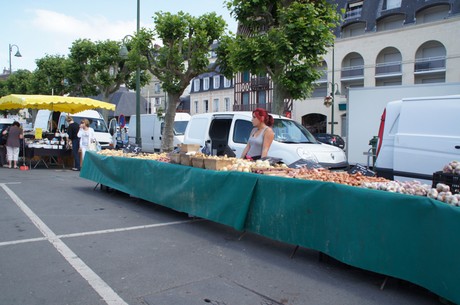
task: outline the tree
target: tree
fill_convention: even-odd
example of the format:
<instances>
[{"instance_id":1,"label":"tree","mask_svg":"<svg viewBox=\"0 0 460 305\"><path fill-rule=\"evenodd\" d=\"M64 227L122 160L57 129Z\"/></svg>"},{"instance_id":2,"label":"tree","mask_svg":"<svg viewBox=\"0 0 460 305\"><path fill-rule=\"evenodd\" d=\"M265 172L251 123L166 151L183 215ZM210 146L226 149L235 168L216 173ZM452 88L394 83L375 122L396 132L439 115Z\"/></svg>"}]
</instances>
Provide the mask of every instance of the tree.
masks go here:
<instances>
[{"instance_id":1,"label":"tree","mask_svg":"<svg viewBox=\"0 0 460 305\"><path fill-rule=\"evenodd\" d=\"M122 58L119 54L121 43L109 40L93 42L88 39L79 39L74 42L70 49L69 59L66 70L69 77L69 82L72 89L71 95L82 96L95 95L101 93L104 102L109 102L110 95L118 90L122 84L126 84L128 88L134 88L133 73L136 70L137 58ZM143 85L147 83L149 79L145 74L140 83ZM103 115L107 119L106 110Z\"/></svg>"},{"instance_id":2,"label":"tree","mask_svg":"<svg viewBox=\"0 0 460 305\"><path fill-rule=\"evenodd\" d=\"M46 55L45 57L36 60L37 69L32 74L31 88L31 93L35 94L52 95L62 95L67 93L69 89L66 79L66 70L67 60L64 56L58 55Z\"/></svg>"},{"instance_id":3,"label":"tree","mask_svg":"<svg viewBox=\"0 0 460 305\"><path fill-rule=\"evenodd\" d=\"M31 85L32 73L27 70L19 70L14 73L10 74L5 80L0 81L0 95L3 96L11 94L29 94Z\"/></svg>"},{"instance_id":4,"label":"tree","mask_svg":"<svg viewBox=\"0 0 460 305\"><path fill-rule=\"evenodd\" d=\"M320 65L323 55L327 53L328 46L332 45L335 38L332 31L338 24L340 17L337 13L335 7L324 0L232 0L225 3L239 23L239 30L236 37L227 36L222 39L218 49L218 63L223 74L230 78L235 72L249 71L254 74L268 74L273 82L273 102L272 113L284 114L284 99L298 99L308 97L314 87L314 83L322 75L315 69Z\"/></svg>"},{"instance_id":5,"label":"tree","mask_svg":"<svg viewBox=\"0 0 460 305\"><path fill-rule=\"evenodd\" d=\"M194 17L184 12L180 12L176 14L157 12L154 16L155 31L141 29L136 38L138 51L146 58L148 65L148 70L162 82L163 89L168 93L168 97L164 117L165 125L161 149L165 152L170 152L173 148L173 130L177 104L181 96L194 77L206 72L214 71L216 66L209 63L208 55L211 44L222 36L226 28L226 24L222 17L218 16L214 13L208 13L198 17ZM161 40L162 46L152 44L156 37Z\"/></svg>"}]
</instances>

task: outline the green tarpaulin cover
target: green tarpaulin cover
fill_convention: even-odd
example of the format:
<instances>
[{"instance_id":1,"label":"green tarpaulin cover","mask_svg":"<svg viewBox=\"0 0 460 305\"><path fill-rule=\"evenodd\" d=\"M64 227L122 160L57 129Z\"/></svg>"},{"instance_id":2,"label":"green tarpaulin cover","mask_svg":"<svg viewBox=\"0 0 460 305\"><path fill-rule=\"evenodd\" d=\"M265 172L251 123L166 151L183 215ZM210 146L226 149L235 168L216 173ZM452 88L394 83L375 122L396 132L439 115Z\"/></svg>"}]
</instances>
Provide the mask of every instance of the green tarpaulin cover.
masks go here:
<instances>
[{"instance_id":1,"label":"green tarpaulin cover","mask_svg":"<svg viewBox=\"0 0 460 305\"><path fill-rule=\"evenodd\" d=\"M385 192L331 183L270 176L248 173L214 171L142 159L103 156L90 152L86 154L80 176L151 202L230 226L238 230L253 232L269 238L323 252L343 262L356 267L406 280L422 286L447 299L460 304L460 261L457 256L460 251L460 209L429 198Z\"/></svg>"}]
</instances>

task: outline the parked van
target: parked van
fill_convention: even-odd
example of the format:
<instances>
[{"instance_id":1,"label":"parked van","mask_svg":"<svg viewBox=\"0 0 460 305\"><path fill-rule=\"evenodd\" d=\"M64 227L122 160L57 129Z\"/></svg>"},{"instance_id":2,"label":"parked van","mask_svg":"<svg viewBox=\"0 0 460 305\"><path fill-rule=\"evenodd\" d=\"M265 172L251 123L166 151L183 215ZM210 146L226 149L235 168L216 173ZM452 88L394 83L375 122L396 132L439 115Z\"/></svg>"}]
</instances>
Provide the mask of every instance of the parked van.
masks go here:
<instances>
[{"instance_id":1,"label":"parked van","mask_svg":"<svg viewBox=\"0 0 460 305\"><path fill-rule=\"evenodd\" d=\"M113 146L113 140L111 135L108 130L105 120L99 112L95 110L87 110L73 114L70 114L73 118L75 122L79 123L84 118L88 119L90 123L90 127L94 129L96 138L103 149L108 148ZM38 110L34 123L34 130L37 128L41 128L43 132L48 132L53 133L67 130L68 124L66 121L66 117L69 113L61 112L55 112L48 110Z\"/></svg>"},{"instance_id":2,"label":"parked van","mask_svg":"<svg viewBox=\"0 0 460 305\"><path fill-rule=\"evenodd\" d=\"M417 98L408 98L388 103L382 117L382 122L380 127L375 170L379 176L397 180L420 180L425 183L431 184L432 176L434 172L442 170L445 165L454 160L460 160L460 130L458 126L458 116L460 112L460 95L448 96Z\"/></svg>"},{"instance_id":3,"label":"parked van","mask_svg":"<svg viewBox=\"0 0 460 305\"><path fill-rule=\"evenodd\" d=\"M213 155L224 155L228 150L233 151L238 159L241 155L249 139L250 133L253 128L252 121L252 112L217 112L215 113L209 113L199 114L192 116L185 132L184 143L189 144L199 144L202 148L206 148ZM320 164L325 168L338 169L344 169L348 167L348 163L344 151L340 148L318 142L308 130L298 123L291 119L273 114L274 120L274 124L273 128L275 135L274 140L268 153L270 157L281 158L283 162L289 165L301 159L305 159Z\"/></svg>"},{"instance_id":4,"label":"parked van","mask_svg":"<svg viewBox=\"0 0 460 305\"><path fill-rule=\"evenodd\" d=\"M140 124L141 128L141 135L142 151L147 152L159 152L161 149L162 138L165 123L163 118L156 115L158 114L140 114L141 120ZM188 113L176 112L173 130L174 134L174 147L178 147L179 144L183 143L184 135L185 130L190 119L190 115ZM135 139L136 135L136 122L137 120L136 115L132 115L129 122L129 126L128 135L130 139Z\"/></svg>"}]
</instances>

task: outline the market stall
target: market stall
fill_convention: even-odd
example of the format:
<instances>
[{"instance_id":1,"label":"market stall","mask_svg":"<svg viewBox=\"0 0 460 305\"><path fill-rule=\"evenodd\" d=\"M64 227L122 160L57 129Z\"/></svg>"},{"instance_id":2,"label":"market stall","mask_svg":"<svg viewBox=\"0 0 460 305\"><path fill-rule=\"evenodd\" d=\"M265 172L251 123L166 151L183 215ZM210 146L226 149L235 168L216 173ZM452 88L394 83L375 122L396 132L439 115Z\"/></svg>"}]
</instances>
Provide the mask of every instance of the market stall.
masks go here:
<instances>
[{"instance_id":1,"label":"market stall","mask_svg":"<svg viewBox=\"0 0 460 305\"><path fill-rule=\"evenodd\" d=\"M86 155L80 176L93 181L135 196L170 208L231 226L238 230L251 232L287 243L317 250L353 266L410 281L428 289L453 302L460 303L460 278L455 270L460 270L460 260L455 256L460 250L460 241L455 234L460 231L460 209L426 197L404 195L326 182L293 179L249 173L215 171L141 159L106 156L90 152Z\"/></svg>"},{"instance_id":2,"label":"market stall","mask_svg":"<svg viewBox=\"0 0 460 305\"><path fill-rule=\"evenodd\" d=\"M45 109L53 111L65 112L73 114L84 110L101 108L102 109L115 110L116 105L84 97L76 97L52 95L33 95L11 94L0 98L0 110L19 109L29 108L32 109ZM36 160L35 167L43 163L47 169L50 164L65 166L62 157L70 156L71 151L66 148L67 142L66 134L50 134L44 135L40 134L25 135L23 150L23 155L29 162L29 169L31 164L32 160Z\"/></svg>"}]
</instances>

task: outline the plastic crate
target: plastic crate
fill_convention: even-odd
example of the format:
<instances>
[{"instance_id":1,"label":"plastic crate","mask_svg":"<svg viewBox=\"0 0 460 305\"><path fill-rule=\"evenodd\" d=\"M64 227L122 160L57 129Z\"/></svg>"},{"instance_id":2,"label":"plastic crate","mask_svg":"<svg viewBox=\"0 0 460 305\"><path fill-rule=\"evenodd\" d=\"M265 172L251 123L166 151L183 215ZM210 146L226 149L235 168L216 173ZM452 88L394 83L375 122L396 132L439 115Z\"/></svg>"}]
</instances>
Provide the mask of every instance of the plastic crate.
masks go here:
<instances>
[{"instance_id":1,"label":"plastic crate","mask_svg":"<svg viewBox=\"0 0 460 305\"><path fill-rule=\"evenodd\" d=\"M447 185L449 186L452 193L455 194L460 192L460 175L456 175L442 172L443 171L440 171L433 173L433 182L432 187L435 188L438 183L442 183Z\"/></svg>"}]
</instances>

